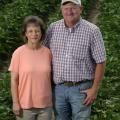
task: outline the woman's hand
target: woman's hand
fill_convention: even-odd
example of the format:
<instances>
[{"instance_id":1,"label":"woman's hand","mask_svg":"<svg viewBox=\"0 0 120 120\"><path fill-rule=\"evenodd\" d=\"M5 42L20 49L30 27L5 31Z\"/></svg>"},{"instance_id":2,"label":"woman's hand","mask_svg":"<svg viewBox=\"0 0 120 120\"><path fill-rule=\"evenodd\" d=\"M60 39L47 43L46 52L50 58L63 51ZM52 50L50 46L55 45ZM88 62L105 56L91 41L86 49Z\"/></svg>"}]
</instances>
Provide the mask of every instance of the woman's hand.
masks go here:
<instances>
[{"instance_id":1,"label":"woman's hand","mask_svg":"<svg viewBox=\"0 0 120 120\"><path fill-rule=\"evenodd\" d=\"M16 116L20 116L21 110L20 104L16 102L17 103L13 103L13 112Z\"/></svg>"}]
</instances>

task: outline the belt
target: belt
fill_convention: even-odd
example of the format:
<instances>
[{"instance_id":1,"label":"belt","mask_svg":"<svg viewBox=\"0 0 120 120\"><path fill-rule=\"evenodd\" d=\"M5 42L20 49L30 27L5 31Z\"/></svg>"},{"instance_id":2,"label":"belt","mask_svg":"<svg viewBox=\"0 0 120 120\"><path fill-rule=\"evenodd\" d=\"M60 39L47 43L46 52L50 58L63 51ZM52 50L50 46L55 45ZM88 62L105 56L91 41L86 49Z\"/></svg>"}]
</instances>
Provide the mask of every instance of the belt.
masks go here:
<instances>
[{"instance_id":1,"label":"belt","mask_svg":"<svg viewBox=\"0 0 120 120\"><path fill-rule=\"evenodd\" d=\"M75 82L70 81L66 81L62 83L59 83L69 87L81 85L79 84L86 82L88 80L81 80L83 81Z\"/></svg>"}]
</instances>

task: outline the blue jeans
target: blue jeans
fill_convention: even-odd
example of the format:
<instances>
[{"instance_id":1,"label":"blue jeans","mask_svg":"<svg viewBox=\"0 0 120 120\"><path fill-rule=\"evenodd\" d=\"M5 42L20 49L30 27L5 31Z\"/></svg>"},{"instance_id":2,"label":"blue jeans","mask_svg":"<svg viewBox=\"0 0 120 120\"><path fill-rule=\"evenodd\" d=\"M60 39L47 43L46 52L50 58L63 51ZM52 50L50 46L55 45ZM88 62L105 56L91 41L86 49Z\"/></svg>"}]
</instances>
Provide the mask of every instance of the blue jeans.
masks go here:
<instances>
[{"instance_id":1,"label":"blue jeans","mask_svg":"<svg viewBox=\"0 0 120 120\"><path fill-rule=\"evenodd\" d=\"M91 106L87 106L83 104L83 102L86 97L86 93L80 93L80 91L88 89L92 87L92 83L94 83L90 80L89 80L85 82L84 82L77 86L74 86L70 87L63 85L65 84L56 85L54 91L54 99L55 111L56 119L59 120L88 120L88 119L90 116L91 110Z\"/></svg>"}]
</instances>

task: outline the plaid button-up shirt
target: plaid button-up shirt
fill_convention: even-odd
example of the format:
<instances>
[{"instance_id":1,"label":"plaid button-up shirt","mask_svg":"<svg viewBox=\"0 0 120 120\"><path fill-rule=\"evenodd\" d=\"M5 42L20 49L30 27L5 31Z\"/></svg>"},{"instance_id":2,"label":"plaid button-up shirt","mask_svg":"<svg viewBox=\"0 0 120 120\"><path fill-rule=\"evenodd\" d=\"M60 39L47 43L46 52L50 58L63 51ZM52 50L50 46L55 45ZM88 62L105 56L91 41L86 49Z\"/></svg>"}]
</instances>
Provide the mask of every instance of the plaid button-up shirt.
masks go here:
<instances>
[{"instance_id":1,"label":"plaid button-up shirt","mask_svg":"<svg viewBox=\"0 0 120 120\"><path fill-rule=\"evenodd\" d=\"M63 19L51 24L47 31L46 37L45 41L48 46L49 44L49 48L51 49L53 57L52 63L53 67L53 79L56 85L57 84L62 83L65 81L72 81L76 82L84 80L90 80L94 79L96 64L99 63L104 62L106 58L105 48L104 45L101 33L98 27L95 25L81 18L79 22L72 28L68 28L66 27Z\"/></svg>"}]
</instances>

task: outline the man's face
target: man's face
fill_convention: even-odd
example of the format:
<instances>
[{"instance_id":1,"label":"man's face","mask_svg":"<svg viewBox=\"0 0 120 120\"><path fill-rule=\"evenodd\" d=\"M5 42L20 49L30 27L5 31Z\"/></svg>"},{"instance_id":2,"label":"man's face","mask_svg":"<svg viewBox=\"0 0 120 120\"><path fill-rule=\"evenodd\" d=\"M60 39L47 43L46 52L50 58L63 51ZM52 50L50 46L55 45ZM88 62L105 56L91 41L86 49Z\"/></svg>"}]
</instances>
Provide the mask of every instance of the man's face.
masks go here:
<instances>
[{"instance_id":1,"label":"man's face","mask_svg":"<svg viewBox=\"0 0 120 120\"><path fill-rule=\"evenodd\" d=\"M69 24L69 23L72 24L76 24L80 18L80 14L82 13L82 6L74 4L75 3L68 3L66 4L61 6L62 15L63 15L65 22Z\"/></svg>"}]
</instances>

